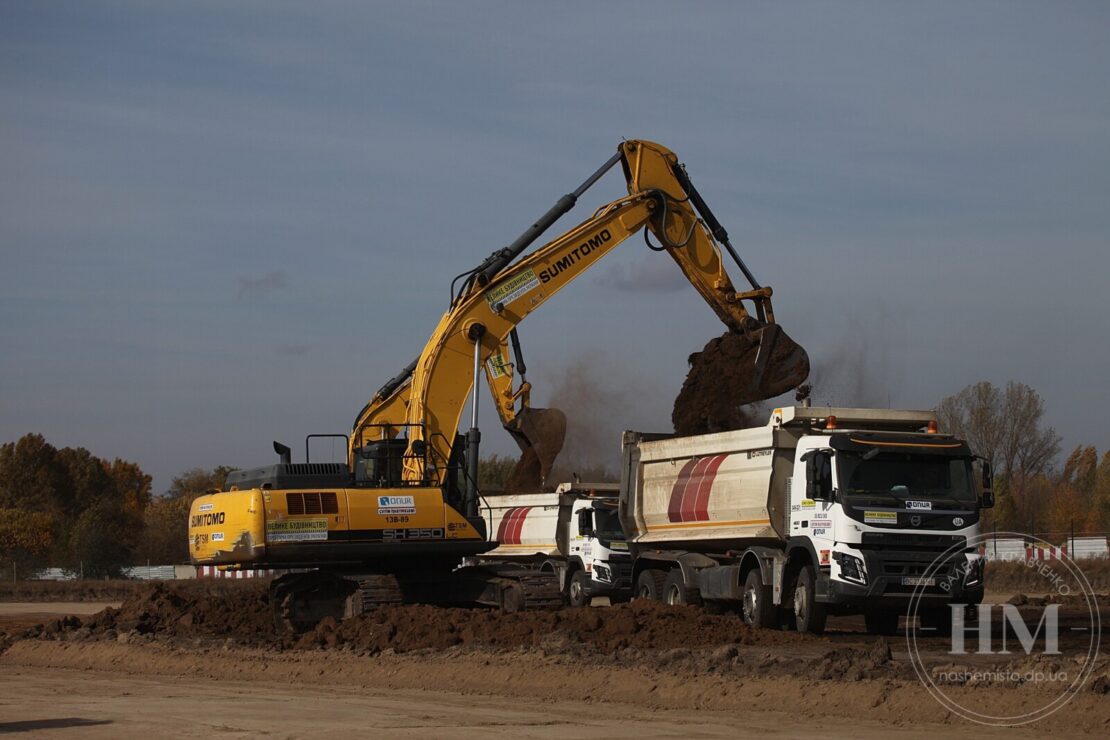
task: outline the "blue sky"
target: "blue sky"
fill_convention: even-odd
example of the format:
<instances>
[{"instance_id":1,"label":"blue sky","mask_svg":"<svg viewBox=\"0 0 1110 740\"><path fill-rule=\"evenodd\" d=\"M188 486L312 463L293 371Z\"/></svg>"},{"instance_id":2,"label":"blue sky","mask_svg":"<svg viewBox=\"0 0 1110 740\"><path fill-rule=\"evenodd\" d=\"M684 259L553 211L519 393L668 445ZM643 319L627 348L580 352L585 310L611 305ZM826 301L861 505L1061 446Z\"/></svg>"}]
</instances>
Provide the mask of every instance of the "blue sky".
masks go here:
<instances>
[{"instance_id":1,"label":"blue sky","mask_svg":"<svg viewBox=\"0 0 1110 740\"><path fill-rule=\"evenodd\" d=\"M775 287L778 319L812 353L821 401L922 407L977 380L1023 380L1041 392L1065 444L1110 445L1103 418L1110 364L1104 283L1110 272L1110 47L1105 43L1110 11L1098 3L701 3L71 3L7 2L0 13L0 441L37 430L54 442L139 461L163 491L173 474L192 466L251 465L271 459L274 437L297 448L307 432L345 431L372 391L416 355L446 305L450 278L509 241L610 155L621 137L654 139L678 152L758 278ZM633 239L520 327L537 400L594 398L578 415L616 451L621 427L666 429L687 356L722 328L664 258ZM567 228L624 188L616 173L600 183L559 228ZM488 450L508 453L513 444L489 423Z\"/></svg>"}]
</instances>

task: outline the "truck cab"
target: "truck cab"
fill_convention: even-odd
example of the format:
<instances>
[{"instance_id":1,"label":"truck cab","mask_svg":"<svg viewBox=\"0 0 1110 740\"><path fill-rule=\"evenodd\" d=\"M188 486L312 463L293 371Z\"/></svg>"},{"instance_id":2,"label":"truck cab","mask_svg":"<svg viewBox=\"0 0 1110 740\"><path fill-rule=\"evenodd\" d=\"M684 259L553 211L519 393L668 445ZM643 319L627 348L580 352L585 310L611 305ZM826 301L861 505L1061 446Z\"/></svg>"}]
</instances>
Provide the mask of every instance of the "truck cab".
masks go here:
<instances>
[{"instance_id":1,"label":"truck cab","mask_svg":"<svg viewBox=\"0 0 1110 740\"><path fill-rule=\"evenodd\" d=\"M803 547L817 567L814 596L834 613L865 613L879 631L891 631L883 621L917 594L922 621L940 622L950 602L978 605L983 598L983 561L976 548L967 545L979 532L980 513L985 503L978 493L973 470L973 455L966 442L936 432L927 420L924 432L891 430L880 431L840 427L847 422L828 414L820 433L798 438L789 495L787 555ZM990 490L989 472L982 488Z\"/></svg>"},{"instance_id":2,"label":"truck cab","mask_svg":"<svg viewBox=\"0 0 1110 740\"><path fill-rule=\"evenodd\" d=\"M618 518L615 484L610 496L577 498L573 501L567 534L568 550L567 567L560 575L570 605L587 605L594 596L607 596L616 601L625 600L631 594L631 559L627 542ZM571 484L563 484L560 489L566 488Z\"/></svg>"},{"instance_id":3,"label":"truck cab","mask_svg":"<svg viewBox=\"0 0 1110 740\"><path fill-rule=\"evenodd\" d=\"M484 564L513 565L556 575L565 600L573 606L586 606L596 596L606 596L615 601L627 600L631 593L631 559L626 538L617 515L619 485L614 483L562 483L552 492L483 496L482 507L495 547L476 560Z\"/></svg>"}]
</instances>

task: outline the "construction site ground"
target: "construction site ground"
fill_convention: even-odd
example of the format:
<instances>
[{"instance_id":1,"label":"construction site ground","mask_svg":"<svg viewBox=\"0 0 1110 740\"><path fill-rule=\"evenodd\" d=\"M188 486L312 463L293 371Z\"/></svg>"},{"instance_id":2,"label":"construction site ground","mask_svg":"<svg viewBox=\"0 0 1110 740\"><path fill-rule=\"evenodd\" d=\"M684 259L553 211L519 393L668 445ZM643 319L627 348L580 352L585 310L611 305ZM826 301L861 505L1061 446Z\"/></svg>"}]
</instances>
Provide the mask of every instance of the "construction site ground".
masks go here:
<instances>
[{"instance_id":1,"label":"construction site ground","mask_svg":"<svg viewBox=\"0 0 1110 740\"><path fill-rule=\"evenodd\" d=\"M1062 710L1031 726L998 729L973 724L944 710L929 694L912 671L904 638L867 636L860 619L831 619L827 635L747 630L735 614L709 614L704 609L644 603L520 615L422 606L393 607L296 637L277 634L270 624L264 583L230 582L132 586L113 600L109 589L88 593L88 600L61 589L37 597L69 595L65 600L0 601L0 732L111 737L139 732L167 736L343 737L370 731L388 736L496 737L793 737L816 732L827 738L907 736L1031 737L1105 735L1110 727L1110 663L1102 657L1083 689ZM953 694L998 714L1014 713L1045 698L1037 687L977 685L952 688ZM936 656L948 651L946 638L924 638L924 650ZM990 600L1005 601L1010 593L994 593Z\"/></svg>"}]
</instances>

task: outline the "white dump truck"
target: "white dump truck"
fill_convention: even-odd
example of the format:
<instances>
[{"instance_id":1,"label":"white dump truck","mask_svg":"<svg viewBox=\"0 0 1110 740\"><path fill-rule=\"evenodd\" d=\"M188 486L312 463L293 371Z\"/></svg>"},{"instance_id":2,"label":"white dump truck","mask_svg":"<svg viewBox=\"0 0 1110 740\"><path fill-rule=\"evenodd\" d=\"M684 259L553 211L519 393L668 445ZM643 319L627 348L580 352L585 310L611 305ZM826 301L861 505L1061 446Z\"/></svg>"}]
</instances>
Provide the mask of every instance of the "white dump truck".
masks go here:
<instances>
[{"instance_id":1,"label":"white dump truck","mask_svg":"<svg viewBox=\"0 0 1110 740\"><path fill-rule=\"evenodd\" d=\"M556 573L567 602L574 606L588 605L594 596L607 596L613 601L627 600L631 595L631 561L626 540L617 515L619 485L614 483L580 484L563 483L554 492L508 495L491 495L483 497L482 513L486 519L489 536L498 543L496 548L478 557L478 562L486 564L512 564Z\"/></svg>"},{"instance_id":2,"label":"white dump truck","mask_svg":"<svg viewBox=\"0 0 1110 740\"><path fill-rule=\"evenodd\" d=\"M765 427L686 437L625 432L619 514L633 558L634 595L678 604L703 602L739 608L746 622L758 627L795 627L801 631L822 632L828 614L864 614L869 632L893 634L913 594L919 590L920 606L916 612L926 627L940 631L950 629L950 604L978 605L983 597L982 559L968 541L979 533L980 510L993 505L989 465L982 463L980 483L973 478L973 455L966 442L938 432L934 412L879 409L787 407L774 409Z\"/></svg>"}]
</instances>

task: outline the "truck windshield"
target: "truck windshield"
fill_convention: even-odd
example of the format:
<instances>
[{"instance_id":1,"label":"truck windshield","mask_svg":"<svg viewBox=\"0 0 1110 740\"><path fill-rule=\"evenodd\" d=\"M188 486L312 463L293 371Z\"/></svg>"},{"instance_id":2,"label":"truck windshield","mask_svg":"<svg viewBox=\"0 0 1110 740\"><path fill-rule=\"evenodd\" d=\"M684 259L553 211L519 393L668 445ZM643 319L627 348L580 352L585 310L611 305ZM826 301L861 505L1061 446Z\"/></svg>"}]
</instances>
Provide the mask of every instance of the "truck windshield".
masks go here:
<instances>
[{"instance_id":1,"label":"truck windshield","mask_svg":"<svg viewBox=\"0 0 1110 740\"><path fill-rule=\"evenodd\" d=\"M624 540L625 538L616 511L598 509L594 511L595 521L595 535L598 539L606 541L611 540Z\"/></svg>"},{"instance_id":2,"label":"truck windshield","mask_svg":"<svg viewBox=\"0 0 1110 740\"><path fill-rule=\"evenodd\" d=\"M860 503L859 499L898 503L908 500L926 500L948 505L968 505L977 501L973 486L969 459L907 453L883 452L866 459L864 453L840 452L839 457L839 484L842 493Z\"/></svg>"}]
</instances>

